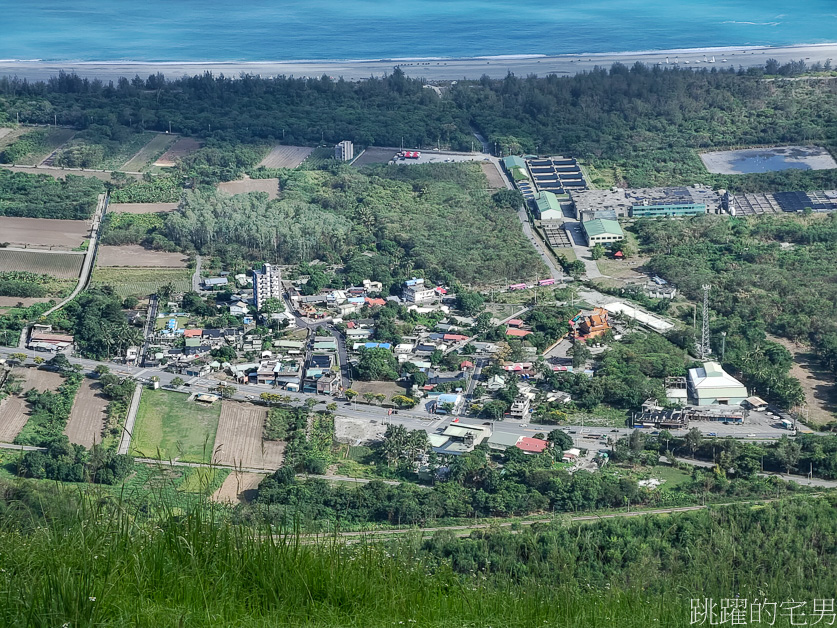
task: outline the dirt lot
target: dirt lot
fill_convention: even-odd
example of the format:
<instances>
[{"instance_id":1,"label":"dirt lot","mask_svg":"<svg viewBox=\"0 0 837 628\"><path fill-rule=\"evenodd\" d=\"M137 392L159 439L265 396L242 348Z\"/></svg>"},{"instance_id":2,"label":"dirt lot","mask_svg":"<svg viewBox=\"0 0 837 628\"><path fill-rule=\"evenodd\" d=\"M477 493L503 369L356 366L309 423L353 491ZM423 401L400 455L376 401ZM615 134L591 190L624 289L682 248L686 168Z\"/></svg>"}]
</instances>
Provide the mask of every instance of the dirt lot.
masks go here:
<instances>
[{"instance_id":1,"label":"dirt lot","mask_svg":"<svg viewBox=\"0 0 837 628\"><path fill-rule=\"evenodd\" d=\"M0 297L0 308L7 308L16 307L18 303L22 303L24 307L28 307L37 303L44 303L52 300L48 297L36 298L30 298L8 297L2 296L4 297Z\"/></svg>"},{"instance_id":2,"label":"dirt lot","mask_svg":"<svg viewBox=\"0 0 837 628\"><path fill-rule=\"evenodd\" d=\"M380 422L337 416L335 417L335 440L344 443L355 445L367 443L382 439L387 427Z\"/></svg>"},{"instance_id":3,"label":"dirt lot","mask_svg":"<svg viewBox=\"0 0 837 628\"><path fill-rule=\"evenodd\" d=\"M266 409L252 404L223 401L214 447L213 462L226 465L235 465L244 467L275 470L281 466L285 444L281 442L262 440L267 411Z\"/></svg>"},{"instance_id":4,"label":"dirt lot","mask_svg":"<svg viewBox=\"0 0 837 628\"><path fill-rule=\"evenodd\" d=\"M363 393L377 393L387 395L387 402L394 395L401 395L405 393L405 389L393 382L373 381L368 382L360 381L354 381L352 384L352 389L356 390L359 394L356 400L358 404L366 402L363 398Z\"/></svg>"},{"instance_id":5,"label":"dirt lot","mask_svg":"<svg viewBox=\"0 0 837 628\"><path fill-rule=\"evenodd\" d=\"M71 443L82 445L87 448L102 442L102 433L106 421L108 400L101 394L101 383L85 377L76 396L64 433L69 439Z\"/></svg>"},{"instance_id":6,"label":"dirt lot","mask_svg":"<svg viewBox=\"0 0 837 628\"><path fill-rule=\"evenodd\" d=\"M6 442L11 443L26 423L31 412L28 405L22 396L12 395L0 402L0 442ZM57 373L39 370L32 368L17 368L11 372L22 382L22 393L34 388L40 391L55 390L63 383L63 378Z\"/></svg>"},{"instance_id":7,"label":"dirt lot","mask_svg":"<svg viewBox=\"0 0 837 628\"><path fill-rule=\"evenodd\" d=\"M188 260L186 256L180 253L171 253L150 250L138 245L108 246L103 245L99 249L96 262L98 267L154 267L177 268L186 267Z\"/></svg>"},{"instance_id":8,"label":"dirt lot","mask_svg":"<svg viewBox=\"0 0 837 628\"><path fill-rule=\"evenodd\" d=\"M202 143L192 138L180 137L153 165L161 167L170 167L175 165L176 160L188 155L201 147Z\"/></svg>"},{"instance_id":9,"label":"dirt lot","mask_svg":"<svg viewBox=\"0 0 837 628\"><path fill-rule=\"evenodd\" d=\"M482 162L481 167L488 180L489 189L505 189L505 182L494 164L490 162Z\"/></svg>"},{"instance_id":10,"label":"dirt lot","mask_svg":"<svg viewBox=\"0 0 837 628\"><path fill-rule=\"evenodd\" d=\"M161 154L173 144L176 140L176 136L163 133L157 133L134 155L126 162L121 166L120 170L125 171L142 171L145 167L149 165L150 160Z\"/></svg>"},{"instance_id":11,"label":"dirt lot","mask_svg":"<svg viewBox=\"0 0 837 628\"><path fill-rule=\"evenodd\" d=\"M268 154L258 165L270 168L295 168L301 164L311 153L314 149L309 147L275 145Z\"/></svg>"},{"instance_id":12,"label":"dirt lot","mask_svg":"<svg viewBox=\"0 0 837 628\"><path fill-rule=\"evenodd\" d=\"M400 149L394 148L369 147L358 157L355 160L352 165L356 167L380 163L388 163L391 159L392 161Z\"/></svg>"},{"instance_id":13,"label":"dirt lot","mask_svg":"<svg viewBox=\"0 0 837 628\"><path fill-rule=\"evenodd\" d=\"M135 214L157 213L174 211L179 205L179 203L112 203L108 205L108 211L113 212Z\"/></svg>"},{"instance_id":14,"label":"dirt lot","mask_svg":"<svg viewBox=\"0 0 837 628\"><path fill-rule=\"evenodd\" d=\"M782 345L790 351L793 357L794 361L789 374L798 379L803 389L807 405L807 414L811 422L820 425L837 419L837 389L834 378L819 362L815 354L807 347L803 345L798 345L789 340L771 335L770 339ZM805 409L801 413L805 416Z\"/></svg>"},{"instance_id":15,"label":"dirt lot","mask_svg":"<svg viewBox=\"0 0 837 628\"><path fill-rule=\"evenodd\" d=\"M70 249L80 246L83 240L89 236L90 224L86 221L37 218L0 217L0 241L9 242L11 246L24 245L36 245Z\"/></svg>"},{"instance_id":16,"label":"dirt lot","mask_svg":"<svg viewBox=\"0 0 837 628\"><path fill-rule=\"evenodd\" d=\"M259 483L266 477L262 474L241 472L236 471L230 474L219 489L213 494L211 498L214 502L234 504L236 503L247 503L253 501L256 497Z\"/></svg>"},{"instance_id":17,"label":"dirt lot","mask_svg":"<svg viewBox=\"0 0 837 628\"><path fill-rule=\"evenodd\" d=\"M271 200L278 197L278 179L252 179L246 177L242 180L227 182L218 184L218 189L232 195L249 193L250 192L266 192Z\"/></svg>"}]
</instances>

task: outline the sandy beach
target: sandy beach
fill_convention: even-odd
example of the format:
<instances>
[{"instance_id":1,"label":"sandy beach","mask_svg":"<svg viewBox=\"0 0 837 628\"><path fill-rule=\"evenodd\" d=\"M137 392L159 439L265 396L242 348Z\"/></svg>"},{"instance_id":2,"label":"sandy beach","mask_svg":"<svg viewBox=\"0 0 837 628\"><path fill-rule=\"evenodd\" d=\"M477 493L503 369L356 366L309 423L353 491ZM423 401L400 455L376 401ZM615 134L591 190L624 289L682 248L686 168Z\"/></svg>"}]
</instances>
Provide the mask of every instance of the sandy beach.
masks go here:
<instances>
[{"instance_id":1,"label":"sandy beach","mask_svg":"<svg viewBox=\"0 0 837 628\"><path fill-rule=\"evenodd\" d=\"M518 76L557 74L567 75L590 70L597 66L608 67L617 61L629 65L637 62L694 68L736 68L763 65L767 59L774 58L781 63L802 59L811 64L832 59L837 66L837 43L780 47L745 47L711 48L551 56L489 57L454 59L405 59L250 62L57 62L0 60L0 74L35 80L43 80L57 75L59 71L74 72L81 76L108 80L160 72L171 78L208 72L233 76L245 73L269 77L282 75L300 77L329 76L353 81L389 73L398 65L410 76L442 81L478 78L485 74L494 78L500 78L511 72Z\"/></svg>"}]
</instances>

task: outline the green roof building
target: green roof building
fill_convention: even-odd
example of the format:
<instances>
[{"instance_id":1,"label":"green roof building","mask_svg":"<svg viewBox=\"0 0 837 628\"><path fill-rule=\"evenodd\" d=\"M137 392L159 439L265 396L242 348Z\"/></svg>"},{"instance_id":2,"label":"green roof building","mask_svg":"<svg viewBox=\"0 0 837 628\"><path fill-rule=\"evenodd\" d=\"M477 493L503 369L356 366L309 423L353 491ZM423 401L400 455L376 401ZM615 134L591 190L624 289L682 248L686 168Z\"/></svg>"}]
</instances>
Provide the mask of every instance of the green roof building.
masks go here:
<instances>
[{"instance_id":1,"label":"green roof building","mask_svg":"<svg viewBox=\"0 0 837 628\"><path fill-rule=\"evenodd\" d=\"M546 220L563 220L563 214L558 197L554 193L547 191L541 191L535 198L535 202L539 219L543 221Z\"/></svg>"},{"instance_id":2,"label":"green roof building","mask_svg":"<svg viewBox=\"0 0 837 628\"><path fill-rule=\"evenodd\" d=\"M509 156L502 159L502 161L504 166L511 176L513 180L518 181L518 180L529 179L529 173L524 159L518 156Z\"/></svg>"},{"instance_id":3,"label":"green roof building","mask_svg":"<svg viewBox=\"0 0 837 628\"><path fill-rule=\"evenodd\" d=\"M582 224L589 247L599 243L606 244L623 240L625 236L619 224L616 220L599 218L586 221Z\"/></svg>"}]
</instances>

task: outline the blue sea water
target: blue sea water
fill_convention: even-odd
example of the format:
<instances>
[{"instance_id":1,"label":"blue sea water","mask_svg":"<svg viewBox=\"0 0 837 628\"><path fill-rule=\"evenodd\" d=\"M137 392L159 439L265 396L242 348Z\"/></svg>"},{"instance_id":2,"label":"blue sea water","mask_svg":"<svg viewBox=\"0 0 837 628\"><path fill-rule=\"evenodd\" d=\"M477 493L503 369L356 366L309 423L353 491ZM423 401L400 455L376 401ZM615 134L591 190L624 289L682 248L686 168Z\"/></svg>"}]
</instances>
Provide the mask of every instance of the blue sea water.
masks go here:
<instances>
[{"instance_id":1,"label":"blue sea water","mask_svg":"<svg viewBox=\"0 0 837 628\"><path fill-rule=\"evenodd\" d=\"M54 61L249 61L499 56L503 55L614 52L662 49L834 42L837 38L837 0L804 0L799 4L779 0L444 0L173 0L0 0L0 59L38 59Z\"/></svg>"}]
</instances>

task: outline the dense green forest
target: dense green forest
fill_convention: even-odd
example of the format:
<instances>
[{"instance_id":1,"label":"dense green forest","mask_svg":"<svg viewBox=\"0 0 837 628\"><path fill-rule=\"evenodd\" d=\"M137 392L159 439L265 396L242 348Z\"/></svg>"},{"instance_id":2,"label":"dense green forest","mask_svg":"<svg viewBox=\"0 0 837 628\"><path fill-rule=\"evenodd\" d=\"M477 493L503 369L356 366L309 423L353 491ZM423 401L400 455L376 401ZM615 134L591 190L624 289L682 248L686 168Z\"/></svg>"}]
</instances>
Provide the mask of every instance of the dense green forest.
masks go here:
<instances>
[{"instance_id":1,"label":"dense green forest","mask_svg":"<svg viewBox=\"0 0 837 628\"><path fill-rule=\"evenodd\" d=\"M238 267L247 259L272 259L286 264L317 260L346 264L346 273L353 282L367 277L385 283L387 290L417 272L442 280L477 283L517 280L545 273L534 249L525 242L514 213L503 200L490 197L483 172L477 164L430 164L421 166L373 167L359 171L345 166L313 171L280 171L280 198L270 201L264 193L232 196L202 189L187 191L179 209L164 216L109 215L102 241L107 244L139 243L156 248L194 250L227 258L231 266Z\"/></svg>"},{"instance_id":2,"label":"dense green forest","mask_svg":"<svg viewBox=\"0 0 837 628\"><path fill-rule=\"evenodd\" d=\"M694 625L693 598L703 610L708 597L716 614L732 600L749 615L751 605L774 602L770 625L789 626L787 602L803 602L807 619L816 621L815 601L827 600L837 585L834 566L837 519L834 500L826 498L784 500L759 506L741 505L697 512L592 522L555 521L519 531L477 530L465 539L443 530L428 538L346 544L335 538L312 543L294 533L276 535L257 521L234 525L224 521L220 510L204 503L185 512L167 507L131 511L100 490L68 490L57 483L0 482L0 591L0 624L67 626L266 626L480 626L641 627Z\"/></svg>"},{"instance_id":3,"label":"dense green forest","mask_svg":"<svg viewBox=\"0 0 837 628\"><path fill-rule=\"evenodd\" d=\"M634 226L644 248L653 255L646 265L649 270L673 281L686 296L694 301L702 300L702 285L711 284L710 306L715 315L712 321L712 348L719 354L722 347L722 333L726 333L724 363L745 375L749 383L765 393L769 389L776 399L788 405L799 402L801 391L797 382L786 375L791 365L791 355L785 348L767 338L766 332L811 345L828 367L837 373L837 323L833 315L837 294L837 214L795 217L777 217L716 219L704 217L678 221L640 221Z\"/></svg>"},{"instance_id":4,"label":"dense green forest","mask_svg":"<svg viewBox=\"0 0 837 628\"><path fill-rule=\"evenodd\" d=\"M461 81L444 89L442 97L397 69L388 77L352 83L323 77L318 79L198 76L168 81L160 74L107 84L66 74L36 83L14 78L0 78L0 112L26 123L51 123L56 115L59 123L89 131L106 152L114 139L144 130L173 131L216 141L259 145L278 140L288 144L315 144L350 139L360 145L434 146L438 143L460 150L471 150L473 127L482 131L498 154L529 152L568 154L592 162L599 184L626 183L631 186L703 182L734 190L789 189L831 189L837 187L834 171L792 171L732 177L708 174L695 151L720 147L785 143L818 143L832 148L837 126L837 101L834 81L824 79L789 80L780 75L766 80L763 71L669 69L618 65L577 75Z\"/></svg>"},{"instance_id":5,"label":"dense green forest","mask_svg":"<svg viewBox=\"0 0 837 628\"><path fill-rule=\"evenodd\" d=\"M89 218L95 209L98 195L104 191L104 185L98 179L69 175L63 180L57 180L47 175L37 175L18 173L0 169L0 216L7 216L83 220Z\"/></svg>"}]
</instances>

